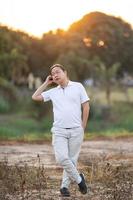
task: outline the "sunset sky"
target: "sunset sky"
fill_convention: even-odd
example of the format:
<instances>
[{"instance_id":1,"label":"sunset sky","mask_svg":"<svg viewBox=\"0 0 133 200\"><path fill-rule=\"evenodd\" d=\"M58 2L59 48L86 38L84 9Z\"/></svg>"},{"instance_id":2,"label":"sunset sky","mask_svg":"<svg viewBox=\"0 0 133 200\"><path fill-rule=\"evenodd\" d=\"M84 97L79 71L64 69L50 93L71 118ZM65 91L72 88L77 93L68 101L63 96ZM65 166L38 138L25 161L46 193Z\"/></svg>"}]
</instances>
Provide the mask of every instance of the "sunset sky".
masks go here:
<instances>
[{"instance_id":1,"label":"sunset sky","mask_svg":"<svg viewBox=\"0 0 133 200\"><path fill-rule=\"evenodd\" d=\"M7 25L12 28L21 30L27 32L32 35L37 36L41 36L45 32L59 28L66 29L70 26L69 25L76 21L80 19L85 15L93 11L100 11L113 16L120 17L124 20L133 25L133 0L0 0L0 23Z\"/></svg>"}]
</instances>

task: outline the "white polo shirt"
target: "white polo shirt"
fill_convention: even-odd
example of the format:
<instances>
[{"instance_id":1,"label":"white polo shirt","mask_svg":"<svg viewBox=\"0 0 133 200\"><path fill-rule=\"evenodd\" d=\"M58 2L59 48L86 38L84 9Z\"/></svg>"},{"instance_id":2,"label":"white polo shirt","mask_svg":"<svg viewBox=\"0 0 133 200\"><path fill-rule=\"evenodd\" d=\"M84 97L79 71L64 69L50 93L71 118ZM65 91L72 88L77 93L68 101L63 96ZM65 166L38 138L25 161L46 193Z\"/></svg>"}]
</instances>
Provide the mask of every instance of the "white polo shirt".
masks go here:
<instances>
[{"instance_id":1,"label":"white polo shirt","mask_svg":"<svg viewBox=\"0 0 133 200\"><path fill-rule=\"evenodd\" d=\"M53 105L53 109L54 119L53 126L63 128L72 128L81 126L82 120L81 116L82 116L81 104L87 101L89 101L89 98L82 84L78 82L69 81L67 86L64 88L63 88L60 86L58 86L49 90L45 91L42 93L41 94L45 102L51 100Z\"/></svg>"}]
</instances>

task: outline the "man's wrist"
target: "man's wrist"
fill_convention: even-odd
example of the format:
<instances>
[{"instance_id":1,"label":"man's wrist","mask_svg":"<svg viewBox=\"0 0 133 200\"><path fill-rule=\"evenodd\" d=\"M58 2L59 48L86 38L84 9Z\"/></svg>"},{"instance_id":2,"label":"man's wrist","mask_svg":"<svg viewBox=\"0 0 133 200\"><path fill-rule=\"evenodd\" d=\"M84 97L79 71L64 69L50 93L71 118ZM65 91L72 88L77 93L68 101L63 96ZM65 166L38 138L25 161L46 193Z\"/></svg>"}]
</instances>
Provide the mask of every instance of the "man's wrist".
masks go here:
<instances>
[{"instance_id":1,"label":"man's wrist","mask_svg":"<svg viewBox=\"0 0 133 200\"><path fill-rule=\"evenodd\" d=\"M86 126L83 122L82 125L82 126L85 131Z\"/></svg>"}]
</instances>

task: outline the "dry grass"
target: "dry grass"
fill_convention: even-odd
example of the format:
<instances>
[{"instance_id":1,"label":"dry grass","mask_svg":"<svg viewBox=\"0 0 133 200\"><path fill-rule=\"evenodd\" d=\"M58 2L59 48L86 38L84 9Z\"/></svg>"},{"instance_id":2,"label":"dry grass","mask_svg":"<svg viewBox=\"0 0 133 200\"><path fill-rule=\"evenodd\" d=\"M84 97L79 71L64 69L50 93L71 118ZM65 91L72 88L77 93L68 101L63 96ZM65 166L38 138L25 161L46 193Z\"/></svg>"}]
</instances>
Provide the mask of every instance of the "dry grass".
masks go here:
<instances>
[{"instance_id":1,"label":"dry grass","mask_svg":"<svg viewBox=\"0 0 133 200\"><path fill-rule=\"evenodd\" d=\"M122 162L118 164L111 162L106 161L104 162L98 162L94 160L88 168L87 171L88 171L87 176L88 174L88 180L90 180L90 185L92 185L92 189L95 197L95 195L101 197L98 199L103 200L107 199L110 200L132 200L133 198L133 167L131 163L124 163Z\"/></svg>"},{"instance_id":2,"label":"dry grass","mask_svg":"<svg viewBox=\"0 0 133 200\"><path fill-rule=\"evenodd\" d=\"M62 199L60 196L59 191L62 169L58 168L54 169L47 169L41 164L39 155L37 155L38 163L38 167L30 166L26 164L23 166L15 165L11 167L5 158L5 161L0 163L0 200L53 200ZM74 183L72 183L72 187L70 189L71 193L71 197L65 199L77 200L81 199L82 200L133 200L133 164L130 162L116 162L113 160L107 160L105 155L101 155L100 157L91 157L83 163L82 170L86 176L86 179L89 185L90 192L84 196L79 193L77 185Z\"/></svg>"}]
</instances>

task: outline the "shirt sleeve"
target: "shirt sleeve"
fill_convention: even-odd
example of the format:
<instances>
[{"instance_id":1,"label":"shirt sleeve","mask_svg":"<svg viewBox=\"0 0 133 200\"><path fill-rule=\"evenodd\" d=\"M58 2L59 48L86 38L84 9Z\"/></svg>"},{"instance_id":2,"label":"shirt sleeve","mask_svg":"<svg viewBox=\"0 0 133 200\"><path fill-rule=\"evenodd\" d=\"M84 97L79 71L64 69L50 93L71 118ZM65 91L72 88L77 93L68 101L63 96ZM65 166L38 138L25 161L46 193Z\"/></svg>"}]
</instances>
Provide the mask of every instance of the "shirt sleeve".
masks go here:
<instances>
[{"instance_id":1,"label":"shirt sleeve","mask_svg":"<svg viewBox=\"0 0 133 200\"><path fill-rule=\"evenodd\" d=\"M85 102L90 100L90 98L89 98L85 89L83 85L81 83L80 85L80 94L81 104Z\"/></svg>"},{"instance_id":2,"label":"shirt sleeve","mask_svg":"<svg viewBox=\"0 0 133 200\"><path fill-rule=\"evenodd\" d=\"M46 91L45 91L41 93L41 94L43 98L44 102L50 101L51 99L50 94L50 90Z\"/></svg>"}]
</instances>

